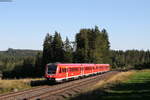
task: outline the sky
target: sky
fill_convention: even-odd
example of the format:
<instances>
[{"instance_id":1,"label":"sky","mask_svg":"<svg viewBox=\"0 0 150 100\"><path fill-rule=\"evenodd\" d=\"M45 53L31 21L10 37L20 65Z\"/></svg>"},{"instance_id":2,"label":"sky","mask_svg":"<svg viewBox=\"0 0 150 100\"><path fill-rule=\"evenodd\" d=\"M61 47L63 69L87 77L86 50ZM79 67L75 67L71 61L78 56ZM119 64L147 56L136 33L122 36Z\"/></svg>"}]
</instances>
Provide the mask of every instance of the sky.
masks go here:
<instances>
[{"instance_id":1,"label":"sky","mask_svg":"<svg viewBox=\"0 0 150 100\"><path fill-rule=\"evenodd\" d=\"M150 38L149 40L150 34L150 0L12 0L12 2L1 2L5 0L0 0L0 50L6 50L9 48L21 49L25 49L42 50L43 41L47 33L54 34L55 30L56 31L60 32L63 39L69 37L70 41L74 41L75 35L82 28L92 28L96 25L101 29L105 28L108 32L111 49L118 50L138 49L139 50L150 50Z\"/></svg>"}]
</instances>

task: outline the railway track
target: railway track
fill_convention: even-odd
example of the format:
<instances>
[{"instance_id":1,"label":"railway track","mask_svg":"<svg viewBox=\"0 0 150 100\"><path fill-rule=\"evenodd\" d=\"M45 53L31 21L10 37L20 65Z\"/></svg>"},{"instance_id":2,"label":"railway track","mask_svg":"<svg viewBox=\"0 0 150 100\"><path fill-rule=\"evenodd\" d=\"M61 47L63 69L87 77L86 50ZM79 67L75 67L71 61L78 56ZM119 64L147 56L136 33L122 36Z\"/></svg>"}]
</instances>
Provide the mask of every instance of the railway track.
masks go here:
<instances>
[{"instance_id":1,"label":"railway track","mask_svg":"<svg viewBox=\"0 0 150 100\"><path fill-rule=\"evenodd\" d=\"M75 94L78 92L79 92L85 88L92 85L101 80L106 79L118 73L117 71L112 71L110 72L109 72L95 76L90 77L78 80L68 82L64 83L51 86L44 86L32 89L27 90L14 93L7 94L3 95L0 95L0 100L62 100L62 99Z\"/></svg>"},{"instance_id":2,"label":"railway track","mask_svg":"<svg viewBox=\"0 0 150 100\"><path fill-rule=\"evenodd\" d=\"M16 92L13 92L5 94L1 94L0 96L0 100L23 100L21 99L26 98L26 94L27 96L29 92L39 91L45 89L49 87L50 86L41 86L43 87L40 86L35 88L29 89L28 89Z\"/></svg>"}]
</instances>

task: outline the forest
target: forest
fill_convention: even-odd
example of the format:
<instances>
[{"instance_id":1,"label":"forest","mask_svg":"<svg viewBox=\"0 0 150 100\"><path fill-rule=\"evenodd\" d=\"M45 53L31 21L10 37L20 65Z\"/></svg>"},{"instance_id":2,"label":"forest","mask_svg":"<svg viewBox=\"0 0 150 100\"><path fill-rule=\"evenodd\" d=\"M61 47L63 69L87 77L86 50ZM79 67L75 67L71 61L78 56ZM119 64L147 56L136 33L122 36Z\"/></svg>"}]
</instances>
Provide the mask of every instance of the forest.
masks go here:
<instances>
[{"instance_id":1,"label":"forest","mask_svg":"<svg viewBox=\"0 0 150 100\"><path fill-rule=\"evenodd\" d=\"M37 77L41 77L44 75L45 65L48 63L53 63L57 62L64 63L104 63L110 64L112 69L138 69L149 68L150 64L150 52L148 49L147 51L141 50L125 50L127 51L119 50L111 50L110 47L109 37L106 29L104 29L100 30L99 27L95 26L94 28L88 28L81 29L77 34L76 32L75 41L70 41L68 37L67 36L65 40L62 40L61 34L56 31L53 35L49 33L47 33L43 42L43 50L28 50L14 49L10 48L6 51L0 51L0 73L3 78L18 78Z\"/></svg>"}]
</instances>

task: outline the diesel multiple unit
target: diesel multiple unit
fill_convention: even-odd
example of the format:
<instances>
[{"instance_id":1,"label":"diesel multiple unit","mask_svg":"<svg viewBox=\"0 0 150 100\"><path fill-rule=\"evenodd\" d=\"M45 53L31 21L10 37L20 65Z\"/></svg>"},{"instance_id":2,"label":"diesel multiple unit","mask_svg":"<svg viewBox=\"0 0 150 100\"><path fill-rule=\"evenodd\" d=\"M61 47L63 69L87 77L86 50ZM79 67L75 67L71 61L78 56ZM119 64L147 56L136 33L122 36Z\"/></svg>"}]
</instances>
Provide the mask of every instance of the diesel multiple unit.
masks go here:
<instances>
[{"instance_id":1,"label":"diesel multiple unit","mask_svg":"<svg viewBox=\"0 0 150 100\"><path fill-rule=\"evenodd\" d=\"M47 78L47 80L58 82L62 82L70 79L75 79L80 78L91 75L94 75L105 72L110 71L110 65L108 64L66 64L56 63L54 64L47 64L46 67L45 74L45 78Z\"/></svg>"}]
</instances>

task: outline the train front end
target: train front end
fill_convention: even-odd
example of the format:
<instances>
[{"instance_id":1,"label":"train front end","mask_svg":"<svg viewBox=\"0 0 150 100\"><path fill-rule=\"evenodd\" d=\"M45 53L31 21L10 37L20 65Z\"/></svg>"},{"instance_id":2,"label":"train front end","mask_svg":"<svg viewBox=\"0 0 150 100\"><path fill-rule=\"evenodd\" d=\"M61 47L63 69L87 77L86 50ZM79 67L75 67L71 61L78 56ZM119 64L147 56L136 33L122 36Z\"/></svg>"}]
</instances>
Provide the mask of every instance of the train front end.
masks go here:
<instances>
[{"instance_id":1,"label":"train front end","mask_svg":"<svg viewBox=\"0 0 150 100\"><path fill-rule=\"evenodd\" d=\"M47 64L46 67L45 73L45 77L47 80L55 82L56 81L55 78L56 80L57 68L57 64Z\"/></svg>"}]
</instances>

